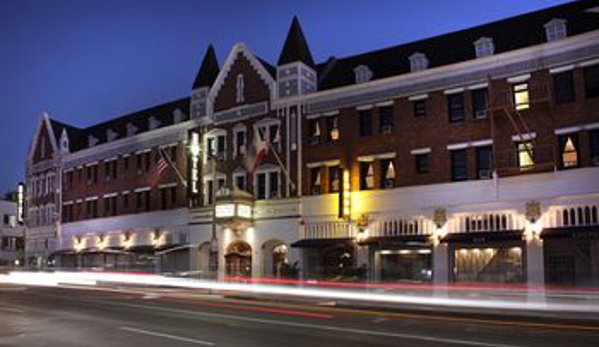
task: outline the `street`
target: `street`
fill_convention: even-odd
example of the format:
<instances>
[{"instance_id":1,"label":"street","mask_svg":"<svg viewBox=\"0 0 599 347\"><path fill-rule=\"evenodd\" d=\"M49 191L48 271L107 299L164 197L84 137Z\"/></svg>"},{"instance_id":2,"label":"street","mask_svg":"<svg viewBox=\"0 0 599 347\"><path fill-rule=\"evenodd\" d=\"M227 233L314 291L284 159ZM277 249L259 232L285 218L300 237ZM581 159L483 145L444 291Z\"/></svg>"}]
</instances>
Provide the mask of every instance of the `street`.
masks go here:
<instances>
[{"instance_id":1,"label":"street","mask_svg":"<svg viewBox=\"0 0 599 347\"><path fill-rule=\"evenodd\" d=\"M0 346L222 346L414 346L474 346L489 347L526 346L595 346L599 337L599 326L585 323L560 322L556 319L539 321L500 317L488 318L446 316L433 313L381 312L314 305L235 299L198 291L157 288L150 289L130 288L32 287L16 285L0 285Z\"/></svg>"}]
</instances>

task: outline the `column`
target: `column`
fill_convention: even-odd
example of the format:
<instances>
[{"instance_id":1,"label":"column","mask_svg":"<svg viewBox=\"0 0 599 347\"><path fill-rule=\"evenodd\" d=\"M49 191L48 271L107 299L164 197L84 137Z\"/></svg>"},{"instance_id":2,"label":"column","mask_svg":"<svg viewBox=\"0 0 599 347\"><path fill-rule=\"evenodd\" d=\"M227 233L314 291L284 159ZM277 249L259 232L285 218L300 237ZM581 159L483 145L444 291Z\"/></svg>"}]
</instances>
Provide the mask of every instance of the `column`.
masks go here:
<instances>
[{"instance_id":1,"label":"column","mask_svg":"<svg viewBox=\"0 0 599 347\"><path fill-rule=\"evenodd\" d=\"M433 246L433 284L438 285L445 285L449 283L450 273L450 263L448 246L446 243L436 242Z\"/></svg>"},{"instance_id":2,"label":"column","mask_svg":"<svg viewBox=\"0 0 599 347\"><path fill-rule=\"evenodd\" d=\"M544 265L543 242L540 238L532 238L526 241L526 264L527 284L530 286L541 286L545 284L544 277Z\"/></svg>"},{"instance_id":3,"label":"column","mask_svg":"<svg viewBox=\"0 0 599 347\"><path fill-rule=\"evenodd\" d=\"M366 271L366 280L368 280L368 269L370 268L369 263L369 250L368 246L357 246L356 249L356 261L355 266L360 269L364 268Z\"/></svg>"}]
</instances>

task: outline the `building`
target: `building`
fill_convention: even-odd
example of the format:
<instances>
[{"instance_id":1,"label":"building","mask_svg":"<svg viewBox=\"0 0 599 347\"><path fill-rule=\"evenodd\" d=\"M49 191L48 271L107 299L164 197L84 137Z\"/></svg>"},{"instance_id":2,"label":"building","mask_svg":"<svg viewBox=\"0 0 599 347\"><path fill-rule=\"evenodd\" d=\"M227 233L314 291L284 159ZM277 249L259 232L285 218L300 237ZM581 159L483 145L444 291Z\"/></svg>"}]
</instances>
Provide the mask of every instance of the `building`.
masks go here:
<instances>
[{"instance_id":1,"label":"building","mask_svg":"<svg viewBox=\"0 0 599 347\"><path fill-rule=\"evenodd\" d=\"M293 20L276 65L266 62L241 43L233 47L221 67L211 46L207 49L189 97L86 128L71 127L42 116L31 150L27 177L31 185L49 176L57 178L49 196L29 193L29 223L38 221L41 206L59 206L57 220L42 219L37 235L58 240L53 255L61 267L98 267L171 271L193 271L203 276L295 276L346 280L448 282L485 282L586 285L599 283L599 0L582 0L448 34L349 57L315 62L297 18ZM163 176L156 175L162 157L170 163ZM261 161L252 160L265 145L268 150ZM44 156L38 144L49 143Z\"/></svg>"},{"instance_id":2,"label":"building","mask_svg":"<svg viewBox=\"0 0 599 347\"><path fill-rule=\"evenodd\" d=\"M24 227L22 221L19 221L18 215L17 201L8 200L0 200L0 215L2 218L0 225L0 266L16 266L23 265L24 257Z\"/></svg>"}]
</instances>

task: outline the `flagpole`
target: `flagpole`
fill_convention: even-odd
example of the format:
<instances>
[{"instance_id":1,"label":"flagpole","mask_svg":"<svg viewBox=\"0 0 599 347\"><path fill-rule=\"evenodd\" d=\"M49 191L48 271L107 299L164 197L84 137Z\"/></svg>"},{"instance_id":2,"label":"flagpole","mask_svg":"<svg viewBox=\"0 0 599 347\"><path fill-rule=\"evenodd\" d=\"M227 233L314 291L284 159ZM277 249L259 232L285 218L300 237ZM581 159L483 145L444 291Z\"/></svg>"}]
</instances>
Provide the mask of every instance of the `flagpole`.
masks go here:
<instances>
[{"instance_id":1,"label":"flagpole","mask_svg":"<svg viewBox=\"0 0 599 347\"><path fill-rule=\"evenodd\" d=\"M159 147L160 154L164 157L167 162L175 172L178 178L182 183L185 187L187 187L187 183L177 168L172 161L170 157L166 152L164 147Z\"/></svg>"},{"instance_id":2,"label":"flagpole","mask_svg":"<svg viewBox=\"0 0 599 347\"><path fill-rule=\"evenodd\" d=\"M296 186L291 178L289 173L286 169L282 162L282 161L277 153L276 149L274 148L273 147L270 141L266 141L274 156L288 180L291 185L291 188L295 191L297 187Z\"/></svg>"}]
</instances>

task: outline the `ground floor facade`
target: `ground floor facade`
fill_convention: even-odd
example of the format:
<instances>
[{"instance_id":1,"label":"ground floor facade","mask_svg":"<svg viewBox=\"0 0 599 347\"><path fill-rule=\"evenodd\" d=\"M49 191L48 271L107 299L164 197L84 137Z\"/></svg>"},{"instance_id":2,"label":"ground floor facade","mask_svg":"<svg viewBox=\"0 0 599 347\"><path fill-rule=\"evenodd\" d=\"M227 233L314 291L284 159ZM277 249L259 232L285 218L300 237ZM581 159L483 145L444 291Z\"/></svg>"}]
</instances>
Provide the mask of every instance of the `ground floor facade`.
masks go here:
<instances>
[{"instance_id":1,"label":"ground floor facade","mask_svg":"<svg viewBox=\"0 0 599 347\"><path fill-rule=\"evenodd\" d=\"M214 207L160 212L66 224L60 228L58 247L52 256L57 266L63 268L174 273L203 278L285 278L402 283L487 283L590 286L599 284L599 185L597 168L532 175L512 178L352 193L352 218L337 218L337 195L331 194L292 199L252 202L251 216L239 221L232 219L219 219Z\"/></svg>"}]
</instances>

